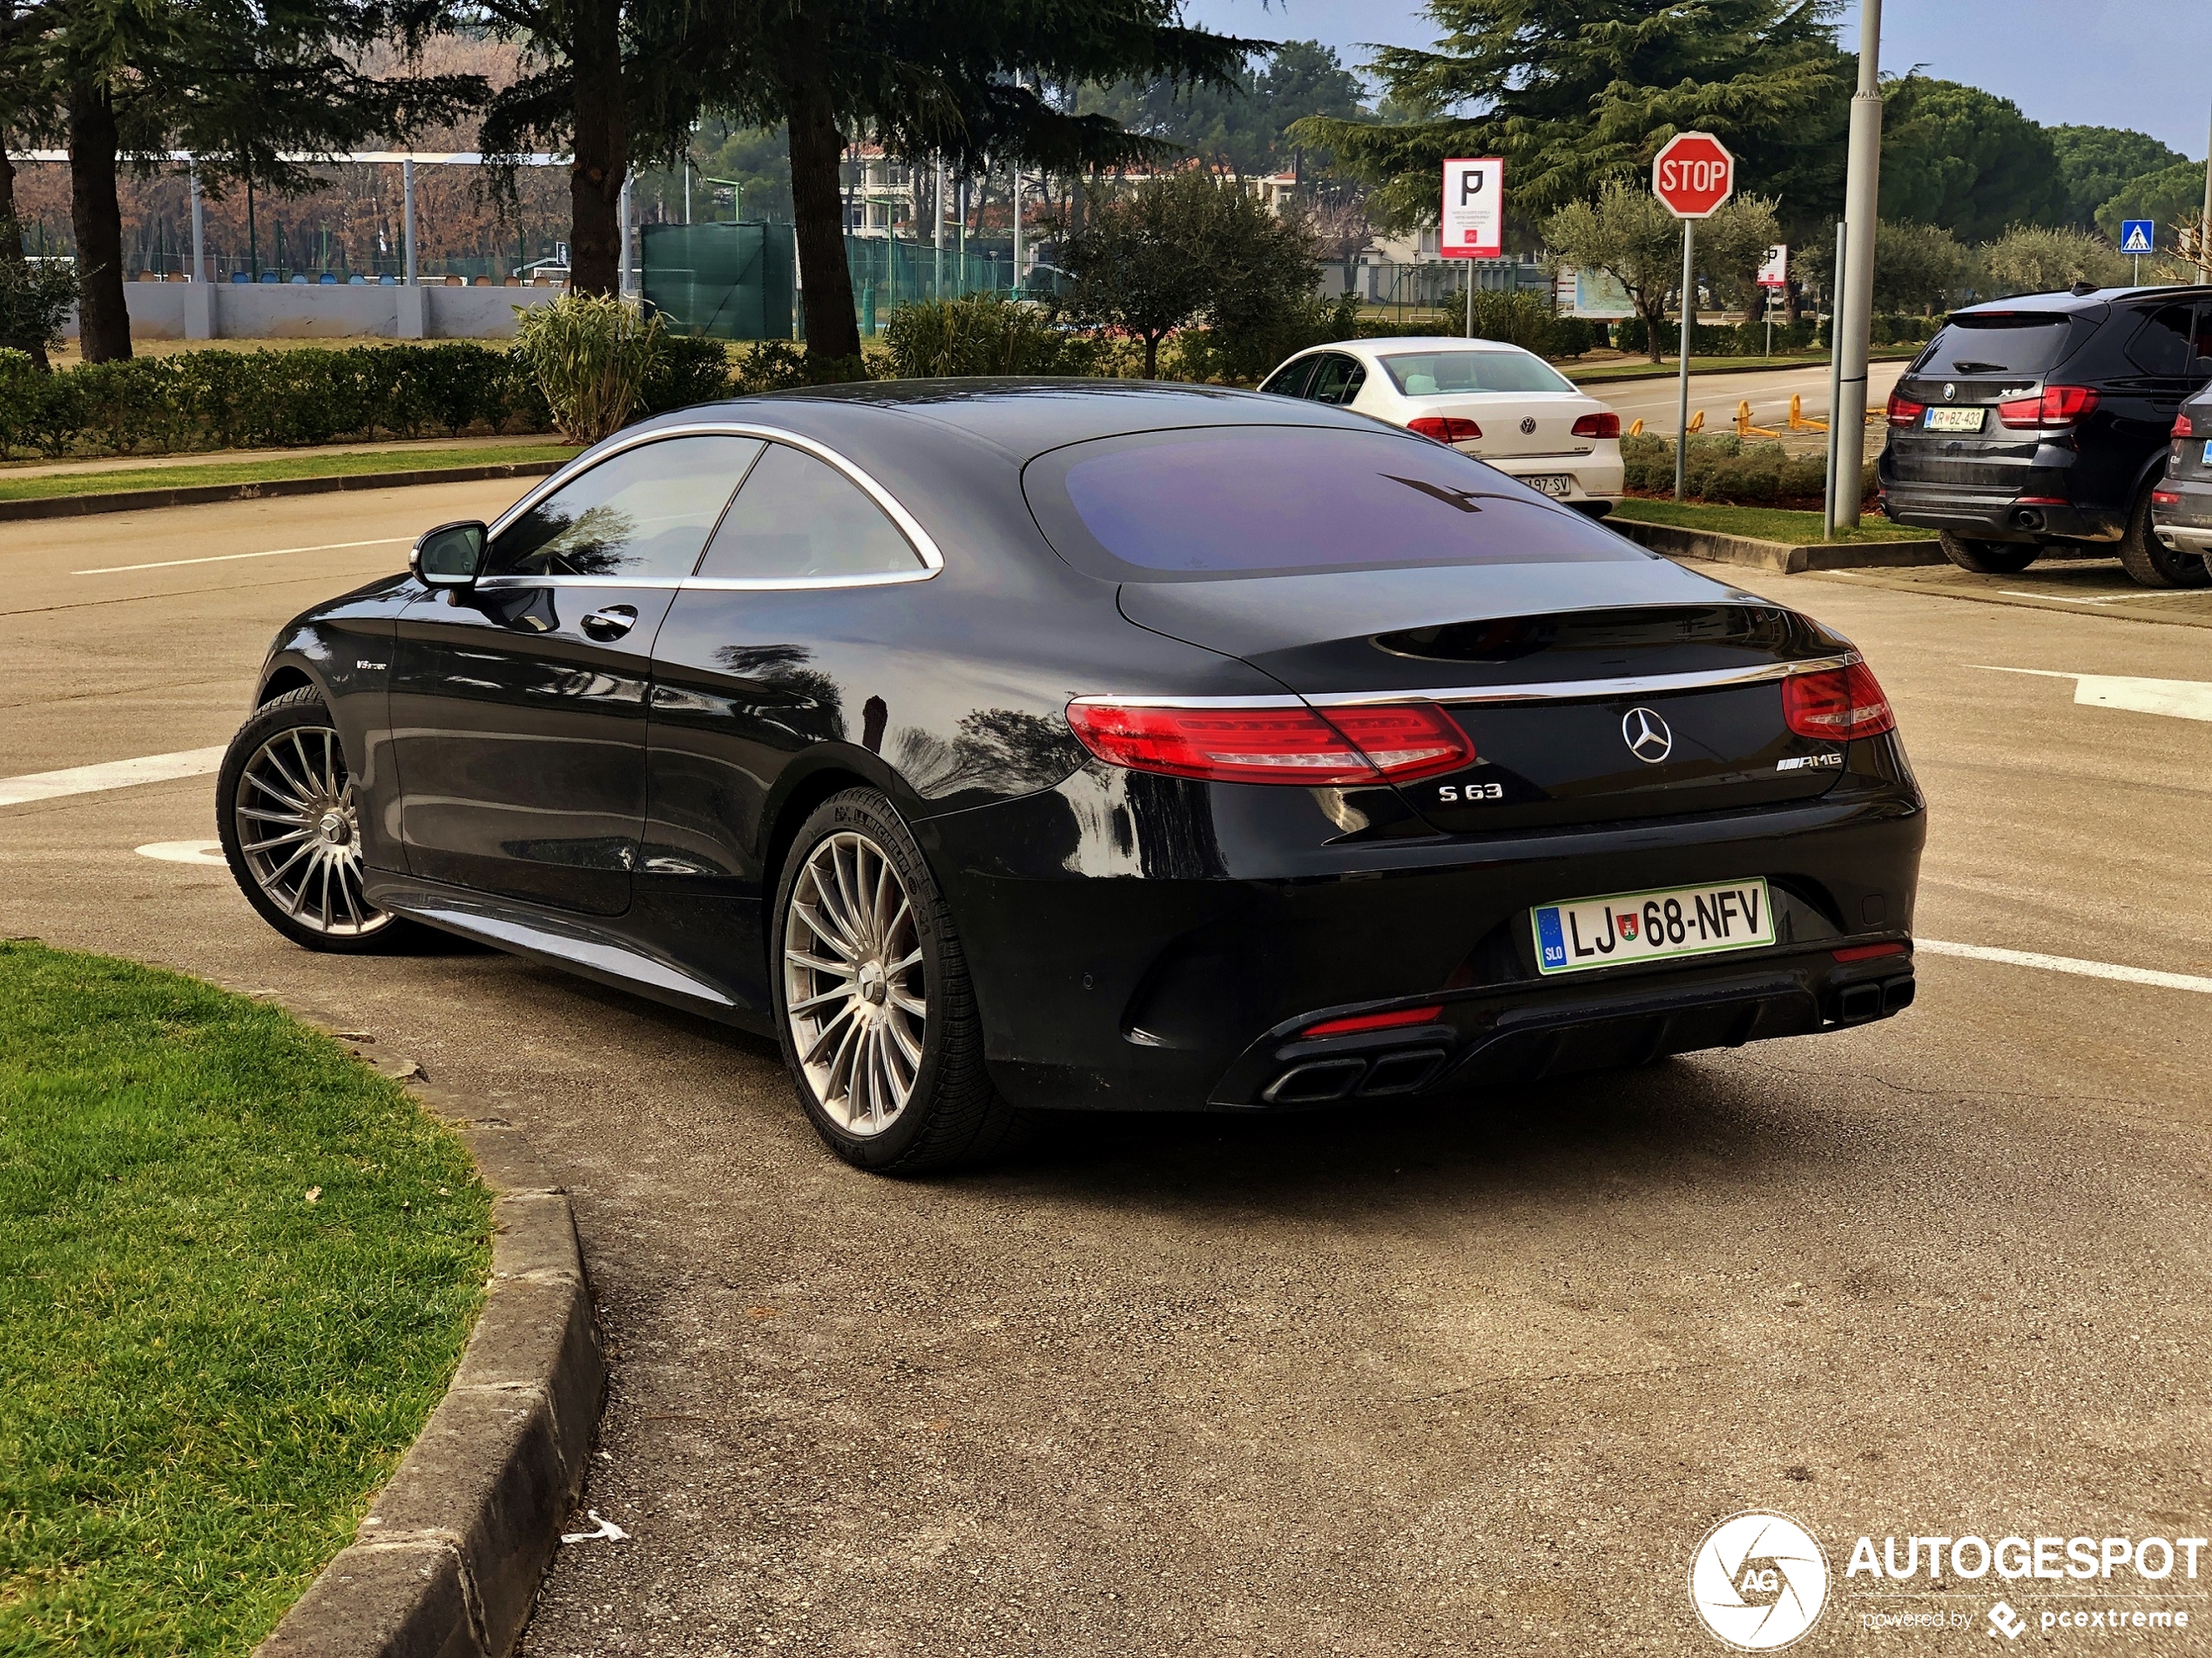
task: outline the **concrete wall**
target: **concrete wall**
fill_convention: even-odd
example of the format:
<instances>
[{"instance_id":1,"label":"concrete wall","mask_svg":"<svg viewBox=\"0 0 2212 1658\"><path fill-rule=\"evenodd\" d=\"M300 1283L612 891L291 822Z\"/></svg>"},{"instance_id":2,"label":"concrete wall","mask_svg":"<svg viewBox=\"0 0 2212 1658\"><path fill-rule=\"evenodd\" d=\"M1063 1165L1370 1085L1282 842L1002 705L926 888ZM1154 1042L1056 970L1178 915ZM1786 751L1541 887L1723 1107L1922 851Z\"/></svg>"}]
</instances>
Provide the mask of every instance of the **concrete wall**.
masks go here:
<instances>
[{"instance_id":1,"label":"concrete wall","mask_svg":"<svg viewBox=\"0 0 2212 1658\"><path fill-rule=\"evenodd\" d=\"M206 284L131 281L124 285L135 340L321 338L355 337L502 339L516 334L515 307L532 308L549 304L563 291L556 287L256 284ZM73 313L64 326L64 334L73 338L78 331Z\"/></svg>"}]
</instances>

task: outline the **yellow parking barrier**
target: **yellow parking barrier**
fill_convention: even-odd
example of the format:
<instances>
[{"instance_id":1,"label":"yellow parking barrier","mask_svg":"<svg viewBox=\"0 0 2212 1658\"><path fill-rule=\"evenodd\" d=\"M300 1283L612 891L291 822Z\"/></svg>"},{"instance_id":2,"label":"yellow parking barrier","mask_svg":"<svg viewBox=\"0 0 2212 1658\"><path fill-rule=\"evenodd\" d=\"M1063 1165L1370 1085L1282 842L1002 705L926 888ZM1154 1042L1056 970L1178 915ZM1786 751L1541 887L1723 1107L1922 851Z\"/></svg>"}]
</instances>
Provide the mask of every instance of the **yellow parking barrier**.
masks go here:
<instances>
[{"instance_id":1,"label":"yellow parking barrier","mask_svg":"<svg viewBox=\"0 0 2212 1658\"><path fill-rule=\"evenodd\" d=\"M1645 423L1642 417L1637 417L1629 427L1627 435L1637 438L1644 434Z\"/></svg>"},{"instance_id":2,"label":"yellow parking barrier","mask_svg":"<svg viewBox=\"0 0 2212 1658\"><path fill-rule=\"evenodd\" d=\"M1694 413L1686 429L1692 434L1702 433L1705 423L1705 413L1701 409Z\"/></svg>"},{"instance_id":3,"label":"yellow parking barrier","mask_svg":"<svg viewBox=\"0 0 2212 1658\"><path fill-rule=\"evenodd\" d=\"M1753 423L1750 408L1748 400L1740 400L1736 414L1736 432L1740 438L1755 436L1777 438L1781 434L1777 430L1758 427Z\"/></svg>"},{"instance_id":4,"label":"yellow parking barrier","mask_svg":"<svg viewBox=\"0 0 2212 1658\"><path fill-rule=\"evenodd\" d=\"M1802 400L1800 394L1793 394L1791 399L1786 430L1796 432L1817 431L1825 432L1828 428L1828 422L1807 419L1802 413Z\"/></svg>"}]
</instances>

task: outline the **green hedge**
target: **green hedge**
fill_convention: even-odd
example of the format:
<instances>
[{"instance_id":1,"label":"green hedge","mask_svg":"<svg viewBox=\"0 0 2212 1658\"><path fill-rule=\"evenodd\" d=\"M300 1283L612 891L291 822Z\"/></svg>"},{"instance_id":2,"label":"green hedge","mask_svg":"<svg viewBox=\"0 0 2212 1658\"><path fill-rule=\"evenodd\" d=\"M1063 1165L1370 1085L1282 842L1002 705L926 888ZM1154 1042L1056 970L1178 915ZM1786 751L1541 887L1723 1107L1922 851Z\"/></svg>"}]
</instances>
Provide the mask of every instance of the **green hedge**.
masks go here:
<instances>
[{"instance_id":1,"label":"green hedge","mask_svg":"<svg viewBox=\"0 0 2212 1658\"><path fill-rule=\"evenodd\" d=\"M1819 502L1825 494L1825 458L1821 452L1791 456L1777 441L1747 441L1728 434L1690 438L1684 470L1686 498L1733 504ZM1631 494L1671 495L1674 480L1674 443L1668 439L1647 435L1621 439L1625 486ZM1874 462L1865 462L1862 499L1876 487Z\"/></svg>"},{"instance_id":2,"label":"green hedge","mask_svg":"<svg viewBox=\"0 0 2212 1658\"><path fill-rule=\"evenodd\" d=\"M551 430L552 420L543 394L519 354L473 342L448 341L430 344L250 351L208 349L82 366L42 375L21 353L0 352L0 457L31 450L52 457L240 448L288 448L339 441ZM718 340L665 339L644 386L643 414L651 414L729 394L729 359Z\"/></svg>"},{"instance_id":3,"label":"green hedge","mask_svg":"<svg viewBox=\"0 0 2212 1658\"><path fill-rule=\"evenodd\" d=\"M1698 324L1694 339L1695 354L1719 356L1759 356L1767 354L1769 331L1764 321L1747 321L1735 324ZM1945 320L1942 316L1878 315L1870 320L1870 341L1878 347L1921 343L1932 338ZM1807 318L1794 324L1776 321L1770 332L1775 354L1827 348L1829 328ZM1632 318L1612 324L1613 342L1617 349L1631 353L1647 351L1647 326L1641 318ZM1662 353L1671 355L1678 351L1680 329L1678 322L1662 324L1660 334Z\"/></svg>"}]
</instances>

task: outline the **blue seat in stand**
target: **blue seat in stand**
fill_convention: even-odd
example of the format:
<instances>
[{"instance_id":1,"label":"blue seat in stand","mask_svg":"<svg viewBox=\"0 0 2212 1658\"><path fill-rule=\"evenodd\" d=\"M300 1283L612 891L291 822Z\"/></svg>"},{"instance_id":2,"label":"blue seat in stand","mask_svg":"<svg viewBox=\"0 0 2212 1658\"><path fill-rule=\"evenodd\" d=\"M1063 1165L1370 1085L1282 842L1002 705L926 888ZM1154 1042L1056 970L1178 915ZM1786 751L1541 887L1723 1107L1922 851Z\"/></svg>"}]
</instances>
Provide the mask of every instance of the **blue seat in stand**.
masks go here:
<instances>
[{"instance_id":1,"label":"blue seat in stand","mask_svg":"<svg viewBox=\"0 0 2212 1658\"><path fill-rule=\"evenodd\" d=\"M350 276L347 280L347 286L364 286L368 285L368 280L361 274L356 273Z\"/></svg>"},{"instance_id":2,"label":"blue seat in stand","mask_svg":"<svg viewBox=\"0 0 2212 1658\"><path fill-rule=\"evenodd\" d=\"M323 271L317 280L317 285L338 285L338 279L335 273L328 271Z\"/></svg>"}]
</instances>

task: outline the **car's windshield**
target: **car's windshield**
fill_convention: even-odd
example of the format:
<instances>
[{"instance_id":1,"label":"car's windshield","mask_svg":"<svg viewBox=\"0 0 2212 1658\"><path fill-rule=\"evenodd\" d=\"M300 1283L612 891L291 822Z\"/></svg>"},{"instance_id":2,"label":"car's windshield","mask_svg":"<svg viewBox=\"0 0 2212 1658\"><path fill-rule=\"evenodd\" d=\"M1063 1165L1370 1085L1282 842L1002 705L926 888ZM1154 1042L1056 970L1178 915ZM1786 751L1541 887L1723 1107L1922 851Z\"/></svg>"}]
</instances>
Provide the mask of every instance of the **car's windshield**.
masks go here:
<instances>
[{"instance_id":1,"label":"car's windshield","mask_svg":"<svg viewBox=\"0 0 2212 1658\"><path fill-rule=\"evenodd\" d=\"M1953 318L1938 334L1910 372L1918 374L2000 374L2039 375L2054 367L2067 354L2074 337L2074 319L2067 314L2033 312L1964 315Z\"/></svg>"},{"instance_id":2,"label":"car's windshield","mask_svg":"<svg viewBox=\"0 0 2212 1658\"><path fill-rule=\"evenodd\" d=\"M1457 350L1390 354L1379 359L1400 393L1409 396L1444 395L1473 393L1542 393L1574 391L1573 384L1535 356L1516 350Z\"/></svg>"},{"instance_id":3,"label":"car's windshield","mask_svg":"<svg viewBox=\"0 0 2212 1658\"><path fill-rule=\"evenodd\" d=\"M1150 582L1458 564L1604 562L1642 557L1631 544L1486 465L1442 445L1382 431L1256 425L1151 433L1076 444L1041 457L1026 470L1023 487L1049 541L1072 565L1109 580Z\"/></svg>"}]
</instances>

